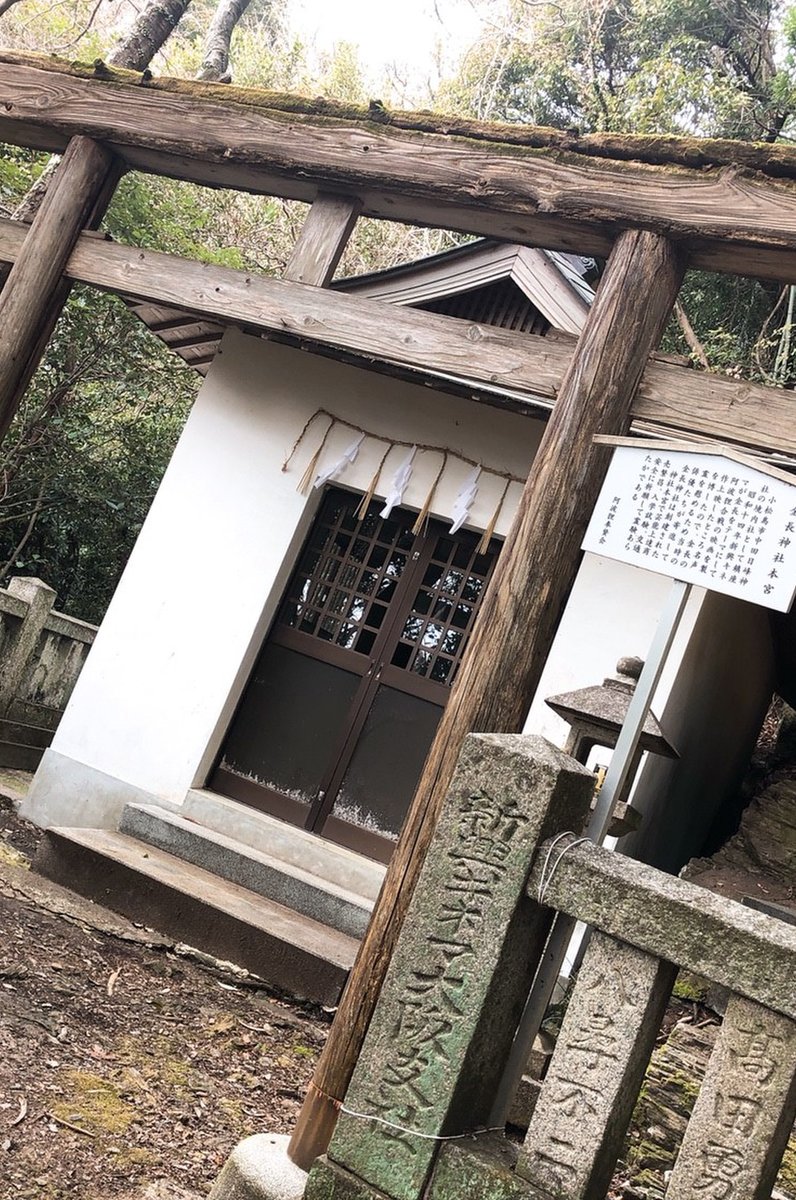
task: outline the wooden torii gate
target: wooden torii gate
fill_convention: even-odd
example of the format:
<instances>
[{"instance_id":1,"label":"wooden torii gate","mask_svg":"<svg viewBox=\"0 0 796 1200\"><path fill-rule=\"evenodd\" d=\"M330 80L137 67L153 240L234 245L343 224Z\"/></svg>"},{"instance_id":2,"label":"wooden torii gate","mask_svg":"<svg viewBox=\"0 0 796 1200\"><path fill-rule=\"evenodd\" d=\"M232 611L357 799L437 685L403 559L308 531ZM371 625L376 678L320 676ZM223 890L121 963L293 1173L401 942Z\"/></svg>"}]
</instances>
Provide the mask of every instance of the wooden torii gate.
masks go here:
<instances>
[{"instance_id":1,"label":"wooden torii gate","mask_svg":"<svg viewBox=\"0 0 796 1200\"><path fill-rule=\"evenodd\" d=\"M0 219L0 264L13 264L0 297L0 432L6 431L73 280L316 348L332 347L367 362L399 362L419 372L452 374L495 389L489 402L501 404L499 389L551 399L552 413L489 590L467 659L453 689L371 922L291 1143L293 1160L306 1167L327 1145L466 732L520 731L578 568L582 537L608 464L608 450L593 446L594 434L626 434L633 424L679 436L719 439L751 450L796 455L796 413L790 393L652 361L687 266L784 282L796 281L796 151L784 147L691 139L600 136L390 112L214 85L154 79L97 65L83 67L42 56L0 52L0 141L66 154L31 228ZM385 309L381 303L323 291L359 214L608 257L608 265L578 343L568 344L410 310ZM111 243L93 234L122 171L131 169L313 203L284 280L277 280Z\"/></svg>"}]
</instances>

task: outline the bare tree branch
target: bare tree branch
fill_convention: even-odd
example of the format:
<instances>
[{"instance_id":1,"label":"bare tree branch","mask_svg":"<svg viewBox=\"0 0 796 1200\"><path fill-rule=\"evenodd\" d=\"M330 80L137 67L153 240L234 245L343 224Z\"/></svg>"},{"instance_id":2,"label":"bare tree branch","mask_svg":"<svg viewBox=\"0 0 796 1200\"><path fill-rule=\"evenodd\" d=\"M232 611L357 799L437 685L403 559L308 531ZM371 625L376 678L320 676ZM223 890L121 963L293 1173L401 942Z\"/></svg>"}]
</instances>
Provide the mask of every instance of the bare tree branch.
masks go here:
<instances>
[{"instance_id":1,"label":"bare tree branch","mask_svg":"<svg viewBox=\"0 0 796 1200\"><path fill-rule=\"evenodd\" d=\"M43 506L43 496L45 485L43 480L39 489L35 504L24 532L6 561L0 569L0 582L4 580L10 572L23 549L32 535Z\"/></svg>"},{"instance_id":2,"label":"bare tree branch","mask_svg":"<svg viewBox=\"0 0 796 1200\"><path fill-rule=\"evenodd\" d=\"M84 28L74 37L68 42L63 45L56 48L55 53L62 53L76 44L89 32L93 25L100 8L104 0L96 0L96 3L92 11Z\"/></svg>"},{"instance_id":3,"label":"bare tree branch","mask_svg":"<svg viewBox=\"0 0 796 1200\"><path fill-rule=\"evenodd\" d=\"M678 300L674 307L676 318L689 348L704 369L709 370L710 365L703 346L696 334L684 309Z\"/></svg>"},{"instance_id":4,"label":"bare tree branch","mask_svg":"<svg viewBox=\"0 0 796 1200\"><path fill-rule=\"evenodd\" d=\"M196 76L197 80L224 82L230 82L231 78L228 71L231 38L235 28L250 4L252 0L220 0L207 33L204 45L202 63Z\"/></svg>"}]
</instances>

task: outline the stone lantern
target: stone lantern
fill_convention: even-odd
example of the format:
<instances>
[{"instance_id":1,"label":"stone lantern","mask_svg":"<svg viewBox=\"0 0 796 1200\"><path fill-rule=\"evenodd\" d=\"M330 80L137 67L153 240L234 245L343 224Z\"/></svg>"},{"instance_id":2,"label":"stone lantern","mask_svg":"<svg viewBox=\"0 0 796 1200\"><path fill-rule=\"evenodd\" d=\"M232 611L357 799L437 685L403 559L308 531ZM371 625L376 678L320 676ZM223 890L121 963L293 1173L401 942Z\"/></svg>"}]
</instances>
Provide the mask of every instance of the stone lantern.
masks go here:
<instances>
[{"instance_id":1,"label":"stone lantern","mask_svg":"<svg viewBox=\"0 0 796 1200\"><path fill-rule=\"evenodd\" d=\"M564 750L585 765L594 746L613 748L616 744L637 681L643 668L643 661L634 657L623 657L617 662L616 675L605 679L602 684L547 698L545 702L570 726L570 733ZM666 737L651 710L647 715L622 795L618 797L608 835L616 837L634 831L641 824L641 814L626 802L643 753L648 752L671 758L680 757ZM598 792L603 777L598 773Z\"/></svg>"}]
</instances>

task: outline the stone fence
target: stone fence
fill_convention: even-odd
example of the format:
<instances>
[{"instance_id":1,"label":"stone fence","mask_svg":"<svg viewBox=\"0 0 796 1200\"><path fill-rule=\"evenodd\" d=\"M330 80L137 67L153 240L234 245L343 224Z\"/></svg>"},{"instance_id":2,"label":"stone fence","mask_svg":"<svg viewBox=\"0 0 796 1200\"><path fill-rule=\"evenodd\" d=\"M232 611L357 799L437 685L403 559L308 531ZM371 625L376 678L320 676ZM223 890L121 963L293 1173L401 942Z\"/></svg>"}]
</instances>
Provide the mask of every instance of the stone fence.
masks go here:
<instances>
[{"instance_id":1,"label":"stone fence","mask_svg":"<svg viewBox=\"0 0 796 1200\"><path fill-rule=\"evenodd\" d=\"M48 745L96 635L96 626L55 611L56 591L37 578L14 577L6 589L0 589L0 766L34 770L44 749Z\"/></svg>"},{"instance_id":2,"label":"stone fence","mask_svg":"<svg viewBox=\"0 0 796 1200\"><path fill-rule=\"evenodd\" d=\"M665 1191L666 1200L768 1200L796 1114L796 927L574 836L584 823L593 784L585 769L541 740L510 735L470 735L465 744L442 816L426 860L327 1155L316 1162L306 1182L305 1200L605 1200L679 965L718 983L731 992L726 1014ZM519 1149L502 1135L506 1111L500 1095L513 1037L556 910L583 921L593 929L523 1146ZM212 1199L231 1197L222 1174Z\"/></svg>"}]
</instances>

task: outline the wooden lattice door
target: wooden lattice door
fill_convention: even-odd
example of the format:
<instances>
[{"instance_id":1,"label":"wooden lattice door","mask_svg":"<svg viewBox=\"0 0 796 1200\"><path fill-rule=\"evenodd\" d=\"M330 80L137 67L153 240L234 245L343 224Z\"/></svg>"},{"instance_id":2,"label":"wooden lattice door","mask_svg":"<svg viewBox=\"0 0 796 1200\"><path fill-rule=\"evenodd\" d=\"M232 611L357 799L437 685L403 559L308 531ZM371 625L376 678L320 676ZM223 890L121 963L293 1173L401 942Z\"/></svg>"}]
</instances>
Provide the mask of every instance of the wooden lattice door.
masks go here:
<instances>
[{"instance_id":1,"label":"wooden lattice door","mask_svg":"<svg viewBox=\"0 0 796 1200\"><path fill-rule=\"evenodd\" d=\"M229 731L211 785L218 791L382 860L389 858L466 646L498 548L494 542L485 554L478 553L479 536L463 531L451 536L441 524L431 521L419 536L411 533L416 514L397 508L387 520L378 515L383 502L373 501L361 521L355 516L361 497L338 489L328 490Z\"/></svg>"}]
</instances>

